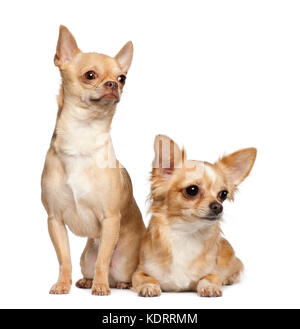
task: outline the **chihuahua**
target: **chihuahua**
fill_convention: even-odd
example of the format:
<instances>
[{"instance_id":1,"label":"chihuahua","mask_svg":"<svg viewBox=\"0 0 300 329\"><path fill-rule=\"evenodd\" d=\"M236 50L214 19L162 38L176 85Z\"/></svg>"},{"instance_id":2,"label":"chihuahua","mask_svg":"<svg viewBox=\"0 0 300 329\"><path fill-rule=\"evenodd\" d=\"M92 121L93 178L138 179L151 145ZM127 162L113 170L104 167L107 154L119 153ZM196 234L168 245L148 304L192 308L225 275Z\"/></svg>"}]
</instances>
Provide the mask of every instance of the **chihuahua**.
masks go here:
<instances>
[{"instance_id":1,"label":"chihuahua","mask_svg":"<svg viewBox=\"0 0 300 329\"><path fill-rule=\"evenodd\" d=\"M133 288L140 296L148 297L159 296L164 291L196 291L200 296L211 297L222 296L221 285L230 285L237 282L243 269L243 263L236 257L233 249L227 240L223 238L220 226L223 210L223 202L227 199L232 200L238 185L249 175L256 158L256 148L243 149L223 157L214 164L204 162L187 160L185 151L180 149L176 143L166 136L158 135L155 140L154 146L155 154L151 179L152 184L150 196L152 217L148 228L143 239L141 247L139 265L132 278Z\"/></svg>"},{"instance_id":2,"label":"chihuahua","mask_svg":"<svg viewBox=\"0 0 300 329\"><path fill-rule=\"evenodd\" d=\"M126 75L131 64L133 53L133 44L129 42L113 57L95 53L84 53L80 51L73 36L66 27L61 25L54 62L61 72L62 82L58 103L59 106L55 129L46 158L42 178L42 202L48 214L48 228L59 262L59 279L50 289L50 294L65 294L69 292L71 284L71 266L70 251L66 226L76 235L89 238L80 260L83 278L75 284L80 288L91 288L94 295L110 295L110 287L129 288L131 284L131 277L138 264L138 252L145 229L141 214L133 196L131 181L127 172L116 160L110 135L110 126L126 80Z\"/></svg>"}]
</instances>

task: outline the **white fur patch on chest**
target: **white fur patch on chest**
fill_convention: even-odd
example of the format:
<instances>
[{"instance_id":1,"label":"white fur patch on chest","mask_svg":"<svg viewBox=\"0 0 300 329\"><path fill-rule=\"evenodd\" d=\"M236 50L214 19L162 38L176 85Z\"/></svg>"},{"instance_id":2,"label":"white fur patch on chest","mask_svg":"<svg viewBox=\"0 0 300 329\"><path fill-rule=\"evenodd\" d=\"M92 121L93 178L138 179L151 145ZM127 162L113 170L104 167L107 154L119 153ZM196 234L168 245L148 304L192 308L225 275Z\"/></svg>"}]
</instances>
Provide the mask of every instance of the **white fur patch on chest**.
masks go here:
<instances>
[{"instance_id":1,"label":"white fur patch on chest","mask_svg":"<svg viewBox=\"0 0 300 329\"><path fill-rule=\"evenodd\" d=\"M202 223L182 223L174 224L169 230L168 235L172 250L172 261L169 272L165 272L153 263L151 265L151 271L156 279L160 282L161 288L165 291L180 291L189 290L194 283L198 281L203 274L194 271L193 264L200 255L203 250L202 235L201 231L199 229Z\"/></svg>"},{"instance_id":2,"label":"white fur patch on chest","mask_svg":"<svg viewBox=\"0 0 300 329\"><path fill-rule=\"evenodd\" d=\"M90 236L94 232L98 232L99 228L99 224L94 214L86 205L82 204L81 200L88 200L89 196L94 193L94 183L89 174L89 167L94 165L95 159L88 157L74 157L66 162L67 179L66 184L68 186L70 195L74 202L74 209L65 209L63 217L64 221L75 234L83 236Z\"/></svg>"},{"instance_id":3,"label":"white fur patch on chest","mask_svg":"<svg viewBox=\"0 0 300 329\"><path fill-rule=\"evenodd\" d=\"M89 205L99 208L102 200L97 200L96 195L101 196L101 181L99 178L102 168L107 166L105 159L107 158L108 148L113 146L105 140L101 139L99 134L100 143L92 144L94 145L88 143L86 150L87 154L83 154L82 143L76 150L74 144L73 155L66 154L61 156L65 165L66 175L66 181L65 181L69 195L74 200L74 210L70 210L66 209L64 212L64 221L75 234L80 235L84 235L88 236L93 232L97 232L99 224L98 220L93 212L90 208ZM94 202L96 204L90 204ZM67 145L72 145L72 143Z\"/></svg>"},{"instance_id":4,"label":"white fur patch on chest","mask_svg":"<svg viewBox=\"0 0 300 329\"><path fill-rule=\"evenodd\" d=\"M199 238L199 234L190 234L180 233L176 230L171 230L170 235L170 239L172 247L172 253L173 259L171 269L171 274L170 278L173 282L173 284L181 290L189 289L190 283L198 279L198 274L193 273L191 266L193 261L199 256L202 250L201 240Z\"/></svg>"},{"instance_id":5,"label":"white fur patch on chest","mask_svg":"<svg viewBox=\"0 0 300 329\"><path fill-rule=\"evenodd\" d=\"M81 157L73 157L65 161L66 165L67 177L67 182L66 182L68 186L72 191L75 203L81 198L85 198L91 190L91 185L92 183L89 178L88 172L88 168L93 165L94 160L90 157L85 157L79 156Z\"/></svg>"}]
</instances>

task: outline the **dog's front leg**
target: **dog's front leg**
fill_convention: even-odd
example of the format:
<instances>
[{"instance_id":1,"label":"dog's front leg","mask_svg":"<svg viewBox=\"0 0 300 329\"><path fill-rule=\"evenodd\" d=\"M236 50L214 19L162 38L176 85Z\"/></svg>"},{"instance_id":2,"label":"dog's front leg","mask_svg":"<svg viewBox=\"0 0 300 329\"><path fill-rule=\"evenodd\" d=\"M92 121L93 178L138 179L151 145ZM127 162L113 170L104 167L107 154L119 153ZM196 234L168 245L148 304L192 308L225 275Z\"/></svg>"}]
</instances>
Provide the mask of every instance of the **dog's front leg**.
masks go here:
<instances>
[{"instance_id":1,"label":"dog's front leg","mask_svg":"<svg viewBox=\"0 0 300 329\"><path fill-rule=\"evenodd\" d=\"M101 240L100 247L97 258L96 262L94 279L92 289L92 295L109 295L110 293L109 283L108 282L109 268L113 252L115 248L119 238L120 224L120 214L118 214L104 219L101 224L102 224L101 233Z\"/></svg>"},{"instance_id":2,"label":"dog's front leg","mask_svg":"<svg viewBox=\"0 0 300 329\"><path fill-rule=\"evenodd\" d=\"M59 275L57 283L53 285L50 291L50 294L65 294L69 293L72 281L71 278L71 265L70 250L68 236L67 231L64 224L53 217L48 217L48 228L50 236L56 252L59 263Z\"/></svg>"},{"instance_id":3,"label":"dog's front leg","mask_svg":"<svg viewBox=\"0 0 300 329\"><path fill-rule=\"evenodd\" d=\"M136 272L133 274L132 281L133 289L137 292L139 296L144 297L151 297L160 296L161 294L161 290L159 282L155 279L149 275L145 273L139 268L138 268Z\"/></svg>"},{"instance_id":4,"label":"dog's front leg","mask_svg":"<svg viewBox=\"0 0 300 329\"><path fill-rule=\"evenodd\" d=\"M200 279L197 286L197 293L199 296L206 297L218 297L222 296L222 292L221 287L222 281L219 274L215 272L214 272Z\"/></svg>"}]
</instances>

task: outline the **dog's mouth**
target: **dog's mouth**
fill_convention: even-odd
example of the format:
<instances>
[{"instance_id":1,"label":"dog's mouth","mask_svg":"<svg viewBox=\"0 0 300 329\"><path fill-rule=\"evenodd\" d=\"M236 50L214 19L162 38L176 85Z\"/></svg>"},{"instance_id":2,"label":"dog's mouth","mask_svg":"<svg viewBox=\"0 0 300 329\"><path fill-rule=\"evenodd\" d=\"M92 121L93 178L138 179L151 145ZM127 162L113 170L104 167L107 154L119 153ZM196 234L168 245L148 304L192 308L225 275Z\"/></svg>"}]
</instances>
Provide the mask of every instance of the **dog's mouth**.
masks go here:
<instances>
[{"instance_id":1,"label":"dog's mouth","mask_svg":"<svg viewBox=\"0 0 300 329\"><path fill-rule=\"evenodd\" d=\"M200 218L202 219L210 221L215 221L221 218L219 217L221 216L208 216Z\"/></svg>"},{"instance_id":2,"label":"dog's mouth","mask_svg":"<svg viewBox=\"0 0 300 329\"><path fill-rule=\"evenodd\" d=\"M91 101L96 103L101 101L104 100L118 102L119 100L119 96L117 94L113 93L107 93L109 94L105 94L100 97L91 97L90 100Z\"/></svg>"},{"instance_id":3,"label":"dog's mouth","mask_svg":"<svg viewBox=\"0 0 300 329\"><path fill-rule=\"evenodd\" d=\"M199 216L195 215L193 216L197 218L197 219L209 221L216 221L220 219L221 217L221 215L213 216Z\"/></svg>"}]
</instances>

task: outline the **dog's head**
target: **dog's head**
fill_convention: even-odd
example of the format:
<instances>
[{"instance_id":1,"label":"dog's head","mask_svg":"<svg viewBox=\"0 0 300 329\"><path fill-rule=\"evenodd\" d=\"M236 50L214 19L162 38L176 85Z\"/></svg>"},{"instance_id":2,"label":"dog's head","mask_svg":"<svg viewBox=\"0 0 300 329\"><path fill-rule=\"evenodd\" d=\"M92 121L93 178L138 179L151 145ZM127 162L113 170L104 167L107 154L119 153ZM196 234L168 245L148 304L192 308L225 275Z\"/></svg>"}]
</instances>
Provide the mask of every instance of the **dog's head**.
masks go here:
<instances>
[{"instance_id":1,"label":"dog's head","mask_svg":"<svg viewBox=\"0 0 300 329\"><path fill-rule=\"evenodd\" d=\"M116 56L112 57L106 55L95 53L84 53L80 51L74 38L68 29L64 26L60 26L58 43L54 60L55 65L59 67L62 77L64 94L72 98L76 104L86 108L92 108L97 109L105 107L114 107L119 100L125 83L127 73L131 64L133 53L133 46L131 41L127 42L124 47L120 50Z\"/></svg>"},{"instance_id":2,"label":"dog's head","mask_svg":"<svg viewBox=\"0 0 300 329\"><path fill-rule=\"evenodd\" d=\"M152 203L152 211L157 212L163 211L169 216L192 222L199 221L207 223L212 223L221 218L223 210L223 202L227 199L233 200L233 196L239 184L249 175L256 158L256 148L251 148L243 149L229 155L223 157L214 164L206 162L187 160L185 151L180 149L178 145L172 140L166 136L158 135L155 140L154 146L155 154L155 158L153 163L151 195Z\"/></svg>"}]
</instances>

